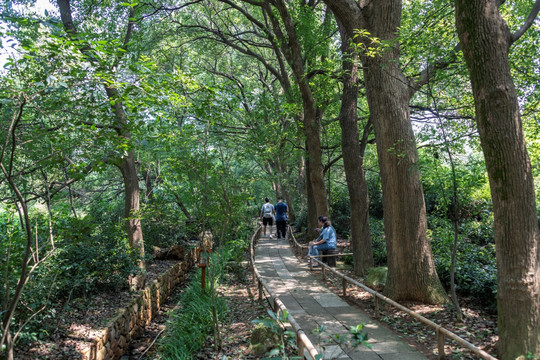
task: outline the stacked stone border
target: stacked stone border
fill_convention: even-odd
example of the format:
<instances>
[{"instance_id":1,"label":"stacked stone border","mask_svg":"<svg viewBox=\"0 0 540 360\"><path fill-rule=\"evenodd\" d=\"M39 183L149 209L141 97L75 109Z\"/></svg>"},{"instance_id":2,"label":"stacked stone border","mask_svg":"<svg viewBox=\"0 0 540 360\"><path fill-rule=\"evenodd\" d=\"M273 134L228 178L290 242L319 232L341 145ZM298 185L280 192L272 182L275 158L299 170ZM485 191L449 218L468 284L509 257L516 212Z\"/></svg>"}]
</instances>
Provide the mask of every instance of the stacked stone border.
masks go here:
<instances>
[{"instance_id":1,"label":"stacked stone border","mask_svg":"<svg viewBox=\"0 0 540 360\"><path fill-rule=\"evenodd\" d=\"M176 286L184 281L190 269L194 266L196 258L195 249L186 249L184 260L176 264L159 277L146 286L132 302L124 308L120 309L115 317L109 321L99 336L91 340L92 344L82 352L81 360L99 360L120 359L128 348L130 341L142 335L144 328L149 325L161 306L169 297Z\"/></svg>"}]
</instances>

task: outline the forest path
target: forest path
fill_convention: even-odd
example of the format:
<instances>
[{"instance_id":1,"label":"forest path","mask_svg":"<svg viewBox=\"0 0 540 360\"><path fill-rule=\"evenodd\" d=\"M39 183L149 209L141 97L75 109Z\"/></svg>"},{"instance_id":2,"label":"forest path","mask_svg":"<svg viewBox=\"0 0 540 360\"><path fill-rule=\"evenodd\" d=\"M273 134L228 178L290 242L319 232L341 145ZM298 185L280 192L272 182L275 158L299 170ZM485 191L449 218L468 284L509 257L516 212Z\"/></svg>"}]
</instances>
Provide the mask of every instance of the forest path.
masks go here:
<instances>
[{"instance_id":1,"label":"forest path","mask_svg":"<svg viewBox=\"0 0 540 360\"><path fill-rule=\"evenodd\" d=\"M360 309L350 305L329 289L310 272L307 262L297 260L286 238L279 240L272 238L268 234L260 236L255 252L255 264L262 277L266 280L272 290L280 299L294 318L306 333L319 352L324 354L324 359L401 360L416 360L427 359L423 354L409 345L392 332L379 325ZM365 346L352 347L345 342L338 344L328 340L335 335L346 336L349 332L349 327L364 324L364 329L368 334L371 349ZM324 325L324 335L311 332Z\"/></svg>"}]
</instances>

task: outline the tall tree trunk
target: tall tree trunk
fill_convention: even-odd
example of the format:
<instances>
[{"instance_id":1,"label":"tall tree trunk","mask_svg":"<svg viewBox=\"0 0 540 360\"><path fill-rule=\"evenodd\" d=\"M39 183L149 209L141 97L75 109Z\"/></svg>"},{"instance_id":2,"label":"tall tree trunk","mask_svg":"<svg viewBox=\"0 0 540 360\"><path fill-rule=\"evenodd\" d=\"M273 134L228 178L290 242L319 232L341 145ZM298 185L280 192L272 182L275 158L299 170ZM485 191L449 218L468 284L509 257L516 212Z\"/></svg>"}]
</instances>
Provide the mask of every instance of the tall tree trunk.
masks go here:
<instances>
[{"instance_id":1,"label":"tall tree trunk","mask_svg":"<svg viewBox=\"0 0 540 360\"><path fill-rule=\"evenodd\" d=\"M140 258L139 263L139 268L145 270L143 235L140 216L140 189L138 179L138 170L135 161L134 150L130 149L127 156L123 157L120 161L119 167L122 174L124 183L125 203L124 215L126 223L128 239L131 248L136 250ZM105 87L108 98L113 105L111 106L114 113L116 122L120 125L119 137L124 141L131 142L131 135L126 129L128 124L128 120L125 112L117 89L109 87ZM137 287L143 284L135 284Z\"/></svg>"},{"instance_id":2,"label":"tall tree trunk","mask_svg":"<svg viewBox=\"0 0 540 360\"><path fill-rule=\"evenodd\" d=\"M401 0L375 1L364 1L359 4L353 0L324 0L350 34L357 29L365 29L373 36L383 41L390 41L393 46L372 57L363 53L361 57L364 67L364 76L370 113L374 124L383 193L384 223L388 257L388 276L384 294L396 300L410 300L428 303L441 303L449 301L435 270L430 243L426 233L427 225L426 212L422 187L417 166L418 156L409 113L409 102L412 91L407 87L408 81L399 67L399 44L396 39L401 20ZM370 38L359 37L354 40L369 48L373 46Z\"/></svg>"},{"instance_id":3,"label":"tall tree trunk","mask_svg":"<svg viewBox=\"0 0 540 360\"><path fill-rule=\"evenodd\" d=\"M125 189L125 212L127 228L127 233L130 245L137 250L140 255L139 267L144 270L144 249L142 231L139 214L139 202L140 190L138 182L137 169L133 150L130 150L127 157L121 159L117 159L116 165L120 168L123 176ZM105 90L113 112L115 116L114 121L118 128L117 133L121 141L130 141L131 135L128 130L128 119L123 107L122 102L117 89L106 84L103 84ZM77 37L77 32L73 20L70 0L57 0L62 22L66 32L71 37ZM133 20L128 20L127 30L125 39L127 44L133 29ZM85 45L80 48L81 53L87 55L89 50L91 49L89 45ZM92 56L87 56L90 62L94 61ZM130 14L133 18L133 7Z\"/></svg>"},{"instance_id":4,"label":"tall tree trunk","mask_svg":"<svg viewBox=\"0 0 540 360\"><path fill-rule=\"evenodd\" d=\"M317 215L329 215L329 208L323 174L322 158L322 154L320 142L320 120L317 114L317 105L304 69L304 59L302 53L302 48L296 32L295 24L288 10L286 3L282 0L272 1L273 2L265 1L265 11L272 21L275 33L281 42L283 49L283 54L292 70L301 95L303 107L303 128L305 133L307 153L309 164L307 168L315 207L313 209L308 206L308 214L310 218L316 222ZM280 25L274 15L271 5L278 10L281 21L283 22L286 34L281 31Z\"/></svg>"},{"instance_id":5,"label":"tall tree trunk","mask_svg":"<svg viewBox=\"0 0 540 360\"><path fill-rule=\"evenodd\" d=\"M316 116L315 105L312 101L308 101L304 108L304 128L306 136L306 146L308 151L309 171L309 175L310 185L312 189L312 194L315 205L315 213L310 213L310 217L316 220L318 216L323 215L329 216L329 209L326 188L324 181L322 158L322 152L320 142L320 119Z\"/></svg>"},{"instance_id":6,"label":"tall tree trunk","mask_svg":"<svg viewBox=\"0 0 540 360\"><path fill-rule=\"evenodd\" d=\"M310 214L316 213L316 205L314 195L314 190L312 186L310 169L311 165L310 159L306 157L305 161L306 167L305 183L307 203L307 225L306 234L309 239L318 235L314 229L318 226L318 216L310 216Z\"/></svg>"},{"instance_id":7,"label":"tall tree trunk","mask_svg":"<svg viewBox=\"0 0 540 360\"><path fill-rule=\"evenodd\" d=\"M401 0L372 3L366 10L366 27L370 33L382 40L394 40L394 46L375 57L363 56L364 72L367 91L367 98L374 123L383 195L384 219L385 232L388 255L388 276L384 292L390 297L397 300L417 300L426 303L441 303L447 301L447 297L439 279L434 265L430 243L426 233L427 225L425 202L417 164L418 158L415 139L410 119L409 105L410 101L408 83L399 66L399 45L396 38L401 19ZM371 40L363 38L364 46L370 46Z\"/></svg>"},{"instance_id":8,"label":"tall tree trunk","mask_svg":"<svg viewBox=\"0 0 540 360\"><path fill-rule=\"evenodd\" d=\"M354 264L354 271L356 275L364 275L366 270L374 266L372 244L369 223L369 198L367 184L363 167L363 152L359 142L359 137L357 113L358 85L358 58L350 46L351 37L341 25L340 30L342 42L342 50L345 57L343 61L344 84L339 117L341 129L342 149L344 166L348 188L350 204L351 241L352 241Z\"/></svg>"},{"instance_id":9,"label":"tall tree trunk","mask_svg":"<svg viewBox=\"0 0 540 360\"><path fill-rule=\"evenodd\" d=\"M496 254L498 271L498 304L499 356L502 360L524 358L529 354L540 355L540 258L538 226L533 179L521 122L518 99L508 63L508 52L512 42L512 35L498 11L496 0L456 0L456 24L464 55L469 71L475 103L476 119L486 163L490 185L494 211Z\"/></svg>"},{"instance_id":10,"label":"tall tree trunk","mask_svg":"<svg viewBox=\"0 0 540 360\"><path fill-rule=\"evenodd\" d=\"M139 203L140 192L137 169L134 159L134 151L130 150L127 156L123 158L120 167L123 177L125 192L125 200L124 213L128 237L131 248L136 250L140 258L139 265L141 269L145 269L144 256L144 247L143 236L140 218L140 212Z\"/></svg>"}]
</instances>

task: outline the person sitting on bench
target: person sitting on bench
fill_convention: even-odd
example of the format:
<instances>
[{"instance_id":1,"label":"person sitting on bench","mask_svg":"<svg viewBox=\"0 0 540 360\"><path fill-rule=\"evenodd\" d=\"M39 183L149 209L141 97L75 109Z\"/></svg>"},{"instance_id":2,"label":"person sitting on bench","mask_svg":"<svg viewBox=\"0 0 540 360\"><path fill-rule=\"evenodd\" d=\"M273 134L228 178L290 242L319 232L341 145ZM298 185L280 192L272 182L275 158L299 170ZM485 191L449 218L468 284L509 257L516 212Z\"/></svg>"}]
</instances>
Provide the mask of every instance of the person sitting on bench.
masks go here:
<instances>
[{"instance_id":1,"label":"person sitting on bench","mask_svg":"<svg viewBox=\"0 0 540 360\"><path fill-rule=\"evenodd\" d=\"M321 228L321 233L317 239L313 241L310 241L308 246L309 250L308 255L315 256L319 256L319 251L336 249L337 245L337 238L335 230L331 225L329 220L327 216L320 215L318 219L319 225ZM311 266L316 266L319 264L315 263Z\"/></svg>"}]
</instances>

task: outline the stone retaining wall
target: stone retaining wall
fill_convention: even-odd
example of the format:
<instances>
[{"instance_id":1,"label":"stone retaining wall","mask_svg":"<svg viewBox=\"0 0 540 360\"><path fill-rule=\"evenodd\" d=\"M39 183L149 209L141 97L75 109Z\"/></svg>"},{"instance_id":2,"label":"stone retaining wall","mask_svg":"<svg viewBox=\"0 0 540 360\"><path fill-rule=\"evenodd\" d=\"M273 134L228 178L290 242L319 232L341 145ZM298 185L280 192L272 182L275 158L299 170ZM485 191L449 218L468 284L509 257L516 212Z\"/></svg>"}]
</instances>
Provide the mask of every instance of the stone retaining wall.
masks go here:
<instances>
[{"instance_id":1,"label":"stone retaining wall","mask_svg":"<svg viewBox=\"0 0 540 360\"><path fill-rule=\"evenodd\" d=\"M141 335L145 326L149 325L161 306L168 298L176 286L184 280L189 270L194 266L195 260L195 249L191 250L185 252L185 257L183 261L175 265L157 279L153 280L145 289L140 291L139 294L127 307L120 309L115 318L111 319L98 337L92 340L92 345L82 353L81 359L86 360L99 360L120 359L128 347L131 340Z\"/></svg>"}]
</instances>

